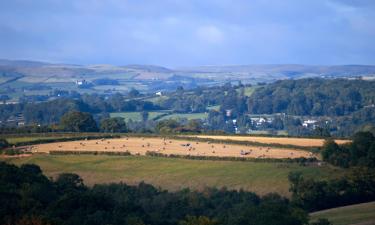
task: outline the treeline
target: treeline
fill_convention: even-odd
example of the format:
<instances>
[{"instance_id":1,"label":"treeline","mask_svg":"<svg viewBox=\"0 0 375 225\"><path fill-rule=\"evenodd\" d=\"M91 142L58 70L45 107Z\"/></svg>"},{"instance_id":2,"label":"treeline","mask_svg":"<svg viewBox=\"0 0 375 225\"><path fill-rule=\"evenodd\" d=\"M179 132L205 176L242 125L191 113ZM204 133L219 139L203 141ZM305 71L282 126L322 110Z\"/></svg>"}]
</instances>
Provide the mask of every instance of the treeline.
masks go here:
<instances>
[{"instance_id":1,"label":"treeline","mask_svg":"<svg viewBox=\"0 0 375 225\"><path fill-rule=\"evenodd\" d=\"M373 134L369 132L357 132L353 137L352 142L347 144L341 145L336 144L333 140L329 139L324 143L322 150L322 154L323 160L328 162L333 165L346 168L355 166L368 167L375 168L375 138Z\"/></svg>"},{"instance_id":2,"label":"treeline","mask_svg":"<svg viewBox=\"0 0 375 225\"><path fill-rule=\"evenodd\" d=\"M286 225L300 225L308 223L308 216L306 212L294 206L286 199L276 194L270 194L260 197L253 193L241 191L231 191L224 189L205 188L201 193L187 189L175 192L168 192L143 183L136 186L130 186L122 183L118 184L96 185L91 188L84 185L82 179L76 174L60 174L56 179L51 180L44 176L38 166L26 164L19 167L0 162L0 198L1 202L0 219L0 224L12 224L16 225L35 224L41 224L45 225L54 224L74 225L78 224L87 225L103 224L156 225L219 225L223 224L234 225Z\"/></svg>"},{"instance_id":3,"label":"treeline","mask_svg":"<svg viewBox=\"0 0 375 225\"><path fill-rule=\"evenodd\" d=\"M298 80L288 80L278 81L258 89L255 91L248 101L248 112L256 114L286 113L290 115L330 116L341 116L350 114L366 106L375 105L375 81L354 80L340 79L302 79Z\"/></svg>"},{"instance_id":4,"label":"treeline","mask_svg":"<svg viewBox=\"0 0 375 225\"><path fill-rule=\"evenodd\" d=\"M304 178L300 172L294 172L289 175L289 180L291 184L292 199L292 203L309 211L315 211L371 201L375 201L375 138L371 132L359 132L354 135L351 143L341 145L337 145L333 140L328 139L322 148L322 152L323 160L333 165L348 168L345 175L336 179L326 180L317 180Z\"/></svg>"},{"instance_id":5,"label":"treeline","mask_svg":"<svg viewBox=\"0 0 375 225\"><path fill-rule=\"evenodd\" d=\"M91 95L85 94L76 99L68 98L61 98L50 101L35 103L37 102L22 102L18 104L14 104L0 105L0 120L5 121L12 116L19 115L17 114L23 115L26 123L29 124L40 124L44 125L57 123L64 114L70 111L75 111L88 112L94 114L98 117L106 117L108 113L112 112L133 111L148 111L161 109L159 106L155 105L151 102L140 100L134 100L136 99L127 100L122 94L115 94L111 96L102 96L94 94Z\"/></svg>"},{"instance_id":6,"label":"treeline","mask_svg":"<svg viewBox=\"0 0 375 225\"><path fill-rule=\"evenodd\" d=\"M292 192L292 203L309 211L315 211L355 204L373 201L375 200L375 170L372 168L362 167L358 167L350 170L348 174L338 179L326 180L317 180L305 178L299 172L290 173L289 178L291 185L290 191Z\"/></svg>"}]
</instances>

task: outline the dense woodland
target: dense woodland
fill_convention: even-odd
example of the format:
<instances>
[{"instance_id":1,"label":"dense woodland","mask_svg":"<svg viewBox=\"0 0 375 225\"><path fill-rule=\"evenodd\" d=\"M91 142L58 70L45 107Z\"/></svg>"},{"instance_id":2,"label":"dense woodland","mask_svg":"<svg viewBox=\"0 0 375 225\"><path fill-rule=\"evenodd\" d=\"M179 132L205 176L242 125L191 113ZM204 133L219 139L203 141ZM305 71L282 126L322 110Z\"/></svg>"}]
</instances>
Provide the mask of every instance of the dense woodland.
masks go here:
<instances>
[{"instance_id":1,"label":"dense woodland","mask_svg":"<svg viewBox=\"0 0 375 225\"><path fill-rule=\"evenodd\" d=\"M249 113L260 114L285 113L291 115L331 116L339 116L348 115L358 110L375 104L375 82L371 81L355 80L335 79L331 80L327 79L303 79L299 80L289 80L279 81L259 89L250 97L248 104Z\"/></svg>"},{"instance_id":2,"label":"dense woodland","mask_svg":"<svg viewBox=\"0 0 375 225\"><path fill-rule=\"evenodd\" d=\"M326 141L323 147L323 153L322 151L323 160L328 162L336 166L344 167L345 168L358 166L365 167L370 167L375 168L375 138L373 134L369 132L361 132L354 134L352 142L344 145L337 145L333 140L329 139Z\"/></svg>"}]
</instances>

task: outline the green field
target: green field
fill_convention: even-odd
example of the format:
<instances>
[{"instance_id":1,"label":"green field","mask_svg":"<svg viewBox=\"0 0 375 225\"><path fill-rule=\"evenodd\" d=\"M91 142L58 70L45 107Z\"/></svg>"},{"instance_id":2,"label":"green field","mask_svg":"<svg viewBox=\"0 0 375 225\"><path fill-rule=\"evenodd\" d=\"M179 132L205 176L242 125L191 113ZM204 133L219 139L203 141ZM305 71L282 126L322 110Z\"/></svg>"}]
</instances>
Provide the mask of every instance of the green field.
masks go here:
<instances>
[{"instance_id":1,"label":"green field","mask_svg":"<svg viewBox=\"0 0 375 225\"><path fill-rule=\"evenodd\" d=\"M215 106L211 106L207 107L207 110L214 110L218 111L220 109L220 105L213 105Z\"/></svg>"},{"instance_id":2,"label":"green field","mask_svg":"<svg viewBox=\"0 0 375 225\"><path fill-rule=\"evenodd\" d=\"M189 119L187 120L196 119L205 119L209 116L208 115L207 113L171 113L173 114L166 115L158 119L158 121L166 119ZM141 116L141 112L119 112L117 113L110 113L110 117L119 117L123 118L127 121L131 119L131 120L136 121L140 121L142 120ZM149 120L153 120L154 119L158 116L169 113L171 112L167 110L162 110L160 111L150 111L149 114Z\"/></svg>"},{"instance_id":3,"label":"green field","mask_svg":"<svg viewBox=\"0 0 375 225\"><path fill-rule=\"evenodd\" d=\"M142 121L141 112L119 112L117 113L110 113L110 117L119 117L123 118L127 121L131 119L131 120L136 121ZM151 120L152 120L156 117L161 115L164 114L168 113L168 111L151 111L150 110L148 119Z\"/></svg>"},{"instance_id":4,"label":"green field","mask_svg":"<svg viewBox=\"0 0 375 225\"><path fill-rule=\"evenodd\" d=\"M158 120L171 119L185 119L189 120L196 119L206 119L208 117L208 113L174 113L169 115L168 115L161 118Z\"/></svg>"},{"instance_id":5,"label":"green field","mask_svg":"<svg viewBox=\"0 0 375 225\"><path fill-rule=\"evenodd\" d=\"M227 187L231 189L242 189L255 192L262 195L271 192L277 192L285 196L289 196L289 183L287 179L289 172L294 171L300 171L308 177L313 177L326 178L334 176L338 176L342 174L342 170L330 167L303 167L296 164L277 163L247 162L196 160L139 156L102 156L87 155L81 156L67 155L63 156L51 155L35 155L31 157L12 159L6 159L10 162L15 164L32 163L40 165L46 175L53 177L62 172L69 172L76 173L82 176L86 184L91 185L96 183L123 182L134 184L143 181L168 190L176 190L187 187L199 190L205 187Z\"/></svg>"},{"instance_id":6,"label":"green field","mask_svg":"<svg viewBox=\"0 0 375 225\"><path fill-rule=\"evenodd\" d=\"M312 220L316 220L319 218L326 218L335 225L371 225L375 224L375 202L369 202L371 203L366 203L349 206L331 209L317 212L310 214Z\"/></svg>"},{"instance_id":7,"label":"green field","mask_svg":"<svg viewBox=\"0 0 375 225\"><path fill-rule=\"evenodd\" d=\"M39 140L43 140L58 139L58 137L9 137L5 139L11 144L15 144L23 142L27 142Z\"/></svg>"},{"instance_id":8,"label":"green field","mask_svg":"<svg viewBox=\"0 0 375 225\"><path fill-rule=\"evenodd\" d=\"M27 142L41 140L57 140L61 139L62 140L67 138L82 137L87 137L98 136L98 138L107 134L99 133L42 133L35 133L33 134L23 134L22 136L16 135L4 135L0 138L4 138L11 144L17 144L23 142Z\"/></svg>"}]
</instances>

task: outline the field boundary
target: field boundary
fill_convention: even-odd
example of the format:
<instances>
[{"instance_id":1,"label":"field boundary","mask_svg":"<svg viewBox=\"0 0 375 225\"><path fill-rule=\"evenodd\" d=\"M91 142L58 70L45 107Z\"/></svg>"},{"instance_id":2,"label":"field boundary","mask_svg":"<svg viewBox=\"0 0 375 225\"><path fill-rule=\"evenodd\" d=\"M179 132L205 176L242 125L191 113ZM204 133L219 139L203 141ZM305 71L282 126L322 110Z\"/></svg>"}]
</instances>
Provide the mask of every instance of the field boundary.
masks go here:
<instances>
[{"instance_id":1,"label":"field boundary","mask_svg":"<svg viewBox=\"0 0 375 225\"><path fill-rule=\"evenodd\" d=\"M194 156L190 155L168 154L159 153L152 151L147 151L145 155L141 156L136 154L132 154L131 152L127 151L122 152L112 151L86 151L74 150L76 151L70 150L53 150L55 151L50 151L49 155L98 155L121 156L130 156L151 157L174 158L180 159L199 160L222 161L250 162L276 163L297 163L301 165L310 165L315 164L321 162L316 158L303 158L305 157L297 158L282 158L284 159L276 158L259 158L237 157L233 157L225 156L227 157L211 156Z\"/></svg>"},{"instance_id":2,"label":"field boundary","mask_svg":"<svg viewBox=\"0 0 375 225\"><path fill-rule=\"evenodd\" d=\"M49 155L104 155L123 156L132 156L132 154L128 151L121 152L117 151L105 151L107 152L101 151L76 151L66 150L68 151L61 150L57 150L55 151L50 151Z\"/></svg>"},{"instance_id":3,"label":"field boundary","mask_svg":"<svg viewBox=\"0 0 375 225\"><path fill-rule=\"evenodd\" d=\"M300 150L307 151L315 153L317 153L320 151L320 147L314 147L302 146L286 144L269 143L265 143L250 141L229 140L224 140L208 138L201 138L197 137L185 136L173 135L175 136L168 136L168 138L179 140L199 141L204 142L208 142L220 144L235 144L248 146L267 147L271 147L282 148Z\"/></svg>"},{"instance_id":4,"label":"field boundary","mask_svg":"<svg viewBox=\"0 0 375 225\"><path fill-rule=\"evenodd\" d=\"M122 136L116 135L104 135L102 136L90 136L64 137L60 138L42 139L38 139L31 141L20 142L13 144L13 145L17 147L24 146L40 144L52 143L57 142L66 142L70 141L87 140L93 140L102 138L111 139L115 138L119 138Z\"/></svg>"},{"instance_id":5,"label":"field boundary","mask_svg":"<svg viewBox=\"0 0 375 225\"><path fill-rule=\"evenodd\" d=\"M217 156L199 156L187 155L171 154L167 154L159 153L152 151L147 151L145 155L153 157L174 158L188 159L195 160L201 160L222 161L230 161L251 162L256 162L283 163L293 163L308 164L315 163L319 162L317 158L303 158L305 157L291 159L293 158L259 158L239 157L235 157L225 156L221 157Z\"/></svg>"}]
</instances>

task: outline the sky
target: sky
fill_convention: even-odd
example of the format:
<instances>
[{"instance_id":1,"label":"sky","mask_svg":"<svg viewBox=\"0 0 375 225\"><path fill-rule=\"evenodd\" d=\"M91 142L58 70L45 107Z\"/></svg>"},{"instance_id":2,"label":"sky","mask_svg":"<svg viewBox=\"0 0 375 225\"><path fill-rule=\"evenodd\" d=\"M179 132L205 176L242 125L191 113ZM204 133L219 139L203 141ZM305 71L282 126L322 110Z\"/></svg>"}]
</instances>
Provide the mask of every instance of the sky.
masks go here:
<instances>
[{"instance_id":1,"label":"sky","mask_svg":"<svg viewBox=\"0 0 375 225\"><path fill-rule=\"evenodd\" d=\"M64 63L85 64L112 64L117 65L140 64L149 64L165 66L173 68L190 66L211 65L281 64L341 65L346 64L375 64L375 0L369 0L105 0L0 0L0 59L22 59Z\"/></svg>"}]
</instances>

